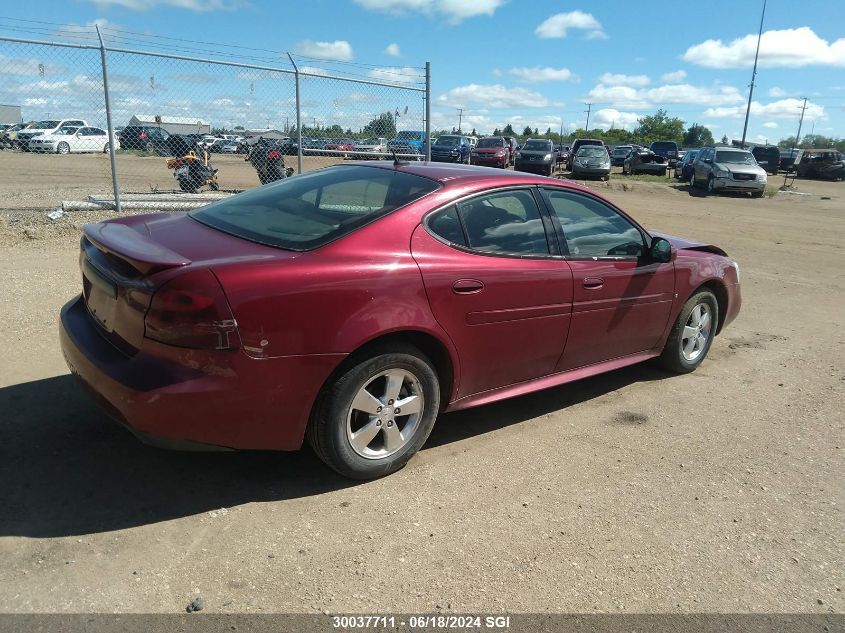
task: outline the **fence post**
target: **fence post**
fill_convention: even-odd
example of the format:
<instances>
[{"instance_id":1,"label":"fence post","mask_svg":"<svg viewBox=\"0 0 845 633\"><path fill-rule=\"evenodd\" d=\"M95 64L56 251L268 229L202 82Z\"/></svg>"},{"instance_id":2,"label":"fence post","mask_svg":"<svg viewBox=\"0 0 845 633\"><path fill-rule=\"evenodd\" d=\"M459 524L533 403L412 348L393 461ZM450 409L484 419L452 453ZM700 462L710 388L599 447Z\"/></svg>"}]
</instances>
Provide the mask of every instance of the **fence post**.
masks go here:
<instances>
[{"instance_id":1,"label":"fence post","mask_svg":"<svg viewBox=\"0 0 845 633\"><path fill-rule=\"evenodd\" d=\"M298 67L294 61L289 51L287 54L295 72L295 98L297 134L297 173L302 174L302 137L301 114L300 89L300 77Z\"/></svg>"},{"instance_id":2,"label":"fence post","mask_svg":"<svg viewBox=\"0 0 845 633\"><path fill-rule=\"evenodd\" d=\"M425 157L426 161L431 161L431 64L428 60L425 65L425 120L426 148Z\"/></svg>"},{"instance_id":3,"label":"fence post","mask_svg":"<svg viewBox=\"0 0 845 633\"><path fill-rule=\"evenodd\" d=\"M115 211L121 214L120 190L116 162L116 157L115 138L111 112L111 107L108 78L106 50L99 26L95 25L100 44L101 62L102 70L107 126L109 137L109 150L114 198L115 198Z\"/></svg>"}]
</instances>

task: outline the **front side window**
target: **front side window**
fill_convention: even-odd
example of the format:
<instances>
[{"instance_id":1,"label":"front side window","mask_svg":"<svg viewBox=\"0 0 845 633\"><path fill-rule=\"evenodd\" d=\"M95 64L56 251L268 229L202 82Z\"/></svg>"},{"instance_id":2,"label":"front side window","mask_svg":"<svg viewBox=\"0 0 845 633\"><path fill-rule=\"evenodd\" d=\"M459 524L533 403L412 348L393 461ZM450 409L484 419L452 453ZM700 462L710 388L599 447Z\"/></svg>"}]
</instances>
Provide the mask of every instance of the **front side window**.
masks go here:
<instances>
[{"instance_id":1,"label":"front side window","mask_svg":"<svg viewBox=\"0 0 845 633\"><path fill-rule=\"evenodd\" d=\"M570 257L579 259L602 257L641 257L645 252L645 244L641 232L628 220L611 207L590 196L569 191L545 189L551 207L561 226Z\"/></svg>"},{"instance_id":2,"label":"front side window","mask_svg":"<svg viewBox=\"0 0 845 633\"><path fill-rule=\"evenodd\" d=\"M316 248L345 235L392 211L408 204L437 189L438 182L396 170L350 165L329 168L278 181L271 185L250 190L211 204L188 215L207 225L248 240L297 251Z\"/></svg>"},{"instance_id":3,"label":"front side window","mask_svg":"<svg viewBox=\"0 0 845 633\"><path fill-rule=\"evenodd\" d=\"M460 216L470 249L488 253L528 255L549 255L549 248L544 227L533 195L527 190L515 190L489 194L458 204Z\"/></svg>"}]
</instances>

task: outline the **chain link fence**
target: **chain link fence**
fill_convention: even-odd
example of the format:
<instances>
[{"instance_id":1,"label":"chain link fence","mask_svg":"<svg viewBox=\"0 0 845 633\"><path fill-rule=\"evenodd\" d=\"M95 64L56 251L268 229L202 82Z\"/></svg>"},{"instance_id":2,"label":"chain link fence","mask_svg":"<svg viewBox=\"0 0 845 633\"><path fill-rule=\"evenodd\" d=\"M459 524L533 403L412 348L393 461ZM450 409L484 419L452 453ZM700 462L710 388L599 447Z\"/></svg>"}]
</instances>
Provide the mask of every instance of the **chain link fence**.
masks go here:
<instances>
[{"instance_id":1,"label":"chain link fence","mask_svg":"<svg viewBox=\"0 0 845 633\"><path fill-rule=\"evenodd\" d=\"M240 191L293 174L352 159L373 160L392 159L394 153L406 159L424 159L428 150L429 68L389 68L278 55L277 64L263 64L190 56L163 50L138 50L110 42L98 33L94 41L88 32L83 44L0 37L0 93L0 208L191 208L220 195Z\"/></svg>"}]
</instances>

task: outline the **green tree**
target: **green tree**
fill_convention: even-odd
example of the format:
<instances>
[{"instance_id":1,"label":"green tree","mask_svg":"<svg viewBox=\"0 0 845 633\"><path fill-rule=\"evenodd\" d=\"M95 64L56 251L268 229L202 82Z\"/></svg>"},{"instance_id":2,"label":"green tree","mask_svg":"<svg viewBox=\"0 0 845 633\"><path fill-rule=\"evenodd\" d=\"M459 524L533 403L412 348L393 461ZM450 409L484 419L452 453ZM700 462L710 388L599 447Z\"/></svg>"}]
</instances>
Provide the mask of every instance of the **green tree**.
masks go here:
<instances>
[{"instance_id":1,"label":"green tree","mask_svg":"<svg viewBox=\"0 0 845 633\"><path fill-rule=\"evenodd\" d=\"M680 119L676 117L669 117L667 113L664 109L658 109L654 115L649 115L638 119L638 125L633 132L635 136L642 140L644 144L659 140L674 141L682 144L684 131L684 122Z\"/></svg>"},{"instance_id":2,"label":"green tree","mask_svg":"<svg viewBox=\"0 0 845 633\"><path fill-rule=\"evenodd\" d=\"M711 131L705 126L693 123L683 135L683 141L682 145L685 147L701 147L715 144L714 143L714 138Z\"/></svg>"},{"instance_id":3,"label":"green tree","mask_svg":"<svg viewBox=\"0 0 845 633\"><path fill-rule=\"evenodd\" d=\"M366 137L375 137L394 138L396 135L396 128L393 113L388 111L380 114L363 127L363 135Z\"/></svg>"},{"instance_id":4,"label":"green tree","mask_svg":"<svg viewBox=\"0 0 845 633\"><path fill-rule=\"evenodd\" d=\"M477 133L475 128L473 127L471 132L470 135L471 136L477 136Z\"/></svg>"},{"instance_id":5,"label":"green tree","mask_svg":"<svg viewBox=\"0 0 845 633\"><path fill-rule=\"evenodd\" d=\"M720 143L724 145L730 144L727 136L726 134L721 138Z\"/></svg>"},{"instance_id":6,"label":"green tree","mask_svg":"<svg viewBox=\"0 0 845 633\"><path fill-rule=\"evenodd\" d=\"M497 126L494 130L492 135L495 136L501 136L502 134L502 132Z\"/></svg>"},{"instance_id":7,"label":"green tree","mask_svg":"<svg viewBox=\"0 0 845 633\"><path fill-rule=\"evenodd\" d=\"M501 136L502 135L507 136L516 136L516 134L511 124L509 123L503 128Z\"/></svg>"},{"instance_id":8,"label":"green tree","mask_svg":"<svg viewBox=\"0 0 845 633\"><path fill-rule=\"evenodd\" d=\"M527 137L532 135L532 129L530 126L526 126L521 135Z\"/></svg>"}]
</instances>

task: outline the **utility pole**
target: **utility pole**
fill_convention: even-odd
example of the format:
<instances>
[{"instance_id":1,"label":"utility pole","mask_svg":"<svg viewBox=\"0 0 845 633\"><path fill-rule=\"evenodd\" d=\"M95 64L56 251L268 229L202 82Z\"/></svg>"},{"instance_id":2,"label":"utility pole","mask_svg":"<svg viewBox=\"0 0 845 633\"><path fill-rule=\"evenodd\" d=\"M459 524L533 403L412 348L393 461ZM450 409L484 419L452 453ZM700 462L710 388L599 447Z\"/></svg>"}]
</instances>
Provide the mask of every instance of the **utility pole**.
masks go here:
<instances>
[{"instance_id":1,"label":"utility pole","mask_svg":"<svg viewBox=\"0 0 845 633\"><path fill-rule=\"evenodd\" d=\"M457 130L458 134L461 134L462 114L463 109L462 108L458 108L459 112L459 124Z\"/></svg>"},{"instance_id":2,"label":"utility pole","mask_svg":"<svg viewBox=\"0 0 845 633\"><path fill-rule=\"evenodd\" d=\"M763 10L761 16L758 38L753 67L751 82L749 88L749 93L746 113L741 143L741 147L745 149L745 145L751 105L757 70L757 66L764 19L767 0L763 0Z\"/></svg>"},{"instance_id":3,"label":"utility pole","mask_svg":"<svg viewBox=\"0 0 845 633\"><path fill-rule=\"evenodd\" d=\"M587 115L586 122L585 131L589 131L589 122L592 103L588 103L586 104L588 109L585 111Z\"/></svg>"},{"instance_id":4,"label":"utility pole","mask_svg":"<svg viewBox=\"0 0 845 633\"><path fill-rule=\"evenodd\" d=\"M801 131L805 112L807 105L807 99L805 96L803 99L803 104L801 107L801 115L799 121L798 131L795 138L793 145L790 151L790 158L793 158L794 152L797 145L799 144ZM786 187L787 176L785 173L784 180L784 187Z\"/></svg>"}]
</instances>

